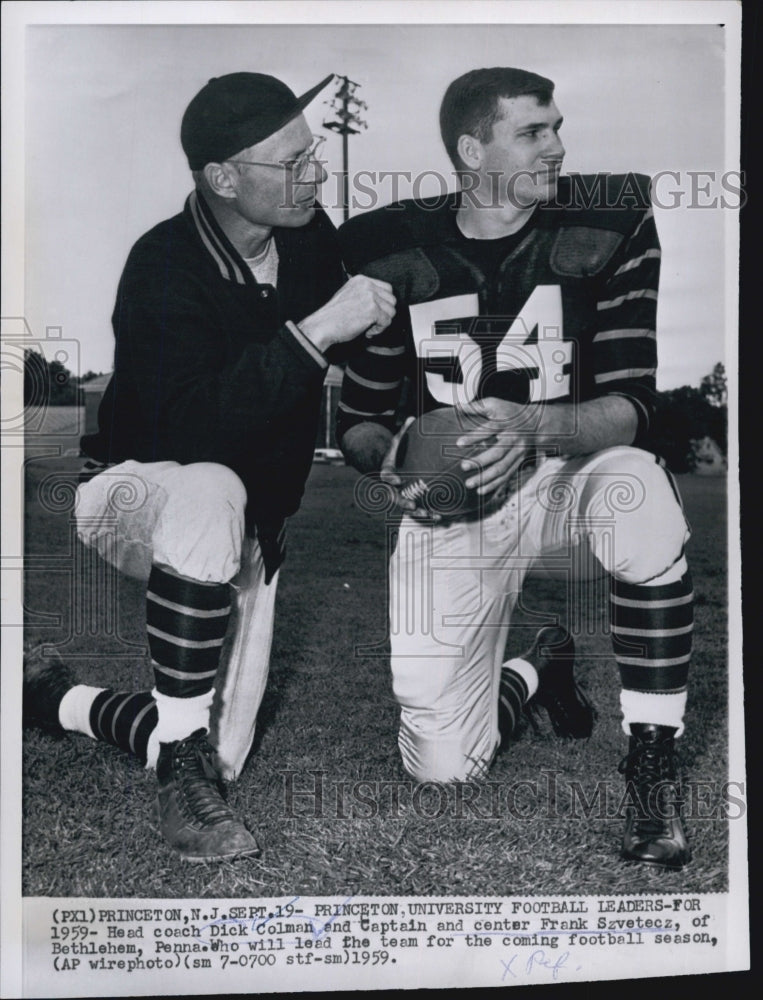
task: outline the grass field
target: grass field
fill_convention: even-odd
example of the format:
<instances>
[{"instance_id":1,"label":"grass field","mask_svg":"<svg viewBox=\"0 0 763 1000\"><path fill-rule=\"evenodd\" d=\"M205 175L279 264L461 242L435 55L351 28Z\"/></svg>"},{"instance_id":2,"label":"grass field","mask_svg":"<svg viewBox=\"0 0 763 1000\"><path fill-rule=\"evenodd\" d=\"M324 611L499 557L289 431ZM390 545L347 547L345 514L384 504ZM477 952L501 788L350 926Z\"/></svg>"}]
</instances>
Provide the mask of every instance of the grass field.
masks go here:
<instances>
[{"instance_id":1,"label":"grass field","mask_svg":"<svg viewBox=\"0 0 763 1000\"><path fill-rule=\"evenodd\" d=\"M690 788L688 829L695 861L679 874L621 863L617 857L622 821L614 815L623 786L616 768L627 746L619 725L617 674L606 630L606 607L595 602L594 629L577 637L579 676L600 714L591 740L565 741L525 725L512 747L499 755L485 786L416 787L401 769L396 746L397 712L390 685L386 640L386 561L384 520L362 512L353 501L354 471L343 467L314 466L303 508L290 527L289 557L281 575L271 672L253 753L241 779L229 788L232 803L247 819L264 848L261 858L211 866L183 864L165 847L152 825L153 777L121 753L77 735L57 739L36 730L24 731L24 895L115 897L248 897L285 895L479 895L715 892L727 889L727 820L721 808L720 787L727 777L727 618L724 480L684 477L679 481L694 534L689 551L697 598L695 656L681 761ZM85 682L133 690L151 685L144 645L141 587L126 579L111 580L101 564L91 564L73 539L66 459L38 459L27 466L27 633L59 648ZM529 580L508 646L512 655L527 646L540 622L567 621L566 590L558 581ZM574 599L588 605L602 587L594 582ZM604 782L595 801L595 782Z\"/></svg>"}]
</instances>

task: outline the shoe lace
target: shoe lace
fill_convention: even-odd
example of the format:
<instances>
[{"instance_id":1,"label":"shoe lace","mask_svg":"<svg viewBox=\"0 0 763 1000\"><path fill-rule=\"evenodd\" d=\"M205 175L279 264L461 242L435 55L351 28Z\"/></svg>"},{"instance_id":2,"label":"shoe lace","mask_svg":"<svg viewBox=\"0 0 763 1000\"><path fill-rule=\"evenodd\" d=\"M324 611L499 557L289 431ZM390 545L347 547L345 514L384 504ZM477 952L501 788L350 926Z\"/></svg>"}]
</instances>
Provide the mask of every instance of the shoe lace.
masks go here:
<instances>
[{"instance_id":1,"label":"shoe lace","mask_svg":"<svg viewBox=\"0 0 763 1000\"><path fill-rule=\"evenodd\" d=\"M233 818L234 814L226 802L224 786L213 763L214 750L207 740L194 734L186 740L180 742L174 751L174 764L179 786L192 816L205 824L219 823Z\"/></svg>"},{"instance_id":2,"label":"shoe lace","mask_svg":"<svg viewBox=\"0 0 763 1000\"><path fill-rule=\"evenodd\" d=\"M638 744L627 753L620 762L618 770L625 775L627 781L633 788L638 802L634 817L634 824L644 835L658 835L666 829L667 817L652 810L657 803L654 797L656 788L664 797L667 793L673 806L680 808L681 803L679 787L675 771L675 763L672 751L659 744Z\"/></svg>"},{"instance_id":3,"label":"shoe lace","mask_svg":"<svg viewBox=\"0 0 763 1000\"><path fill-rule=\"evenodd\" d=\"M662 781L675 781L675 770L672 751L661 744L641 743L630 749L620 762L618 771L627 775L638 785L646 784L651 786Z\"/></svg>"}]
</instances>

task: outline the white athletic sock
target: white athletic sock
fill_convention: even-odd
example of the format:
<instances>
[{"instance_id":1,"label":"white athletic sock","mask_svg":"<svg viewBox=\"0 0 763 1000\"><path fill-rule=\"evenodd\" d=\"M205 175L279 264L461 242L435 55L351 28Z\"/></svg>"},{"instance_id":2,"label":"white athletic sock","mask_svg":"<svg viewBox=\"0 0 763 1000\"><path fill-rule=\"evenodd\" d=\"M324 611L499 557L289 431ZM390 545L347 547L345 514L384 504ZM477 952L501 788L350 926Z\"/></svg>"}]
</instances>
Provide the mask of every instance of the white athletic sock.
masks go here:
<instances>
[{"instance_id":1,"label":"white athletic sock","mask_svg":"<svg viewBox=\"0 0 763 1000\"><path fill-rule=\"evenodd\" d=\"M214 696L214 689L197 696L187 698L171 697L160 693L154 688L151 693L157 703L158 722L153 735L159 743L168 743L183 739L199 729L209 729L210 721L210 710Z\"/></svg>"},{"instance_id":2,"label":"white athletic sock","mask_svg":"<svg viewBox=\"0 0 763 1000\"><path fill-rule=\"evenodd\" d=\"M528 689L528 700L533 697L537 690L539 681L536 669L528 662L519 658L515 658L509 660L503 664L503 669L511 669L522 677Z\"/></svg>"},{"instance_id":3,"label":"white athletic sock","mask_svg":"<svg viewBox=\"0 0 763 1000\"><path fill-rule=\"evenodd\" d=\"M630 725L636 723L670 726L677 729L676 737L681 736L684 730L683 718L687 697L687 692L665 693L640 692L625 689L621 691L620 700L623 715L622 728L626 735L630 735Z\"/></svg>"},{"instance_id":4,"label":"white athletic sock","mask_svg":"<svg viewBox=\"0 0 763 1000\"><path fill-rule=\"evenodd\" d=\"M76 684L66 692L59 706L59 721L64 730L79 732L91 738L96 738L89 721L91 707L95 699L104 689L83 684Z\"/></svg>"},{"instance_id":5,"label":"white athletic sock","mask_svg":"<svg viewBox=\"0 0 763 1000\"><path fill-rule=\"evenodd\" d=\"M156 729L154 729L148 739L146 753L146 770L155 770L158 759L159 749L159 741Z\"/></svg>"}]
</instances>

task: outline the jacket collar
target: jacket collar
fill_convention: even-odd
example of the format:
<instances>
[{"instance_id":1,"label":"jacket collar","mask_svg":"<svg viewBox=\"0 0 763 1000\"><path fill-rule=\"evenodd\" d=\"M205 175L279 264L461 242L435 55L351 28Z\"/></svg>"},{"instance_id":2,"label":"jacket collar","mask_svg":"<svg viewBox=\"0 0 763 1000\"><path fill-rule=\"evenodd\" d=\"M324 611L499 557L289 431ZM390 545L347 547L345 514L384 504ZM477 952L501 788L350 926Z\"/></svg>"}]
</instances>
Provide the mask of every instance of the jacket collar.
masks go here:
<instances>
[{"instance_id":1,"label":"jacket collar","mask_svg":"<svg viewBox=\"0 0 763 1000\"><path fill-rule=\"evenodd\" d=\"M226 236L215 219L213 213L200 193L194 190L187 199L184 210L186 217L190 219L206 251L212 259L224 279L240 285L256 285L256 280L244 260Z\"/></svg>"}]
</instances>

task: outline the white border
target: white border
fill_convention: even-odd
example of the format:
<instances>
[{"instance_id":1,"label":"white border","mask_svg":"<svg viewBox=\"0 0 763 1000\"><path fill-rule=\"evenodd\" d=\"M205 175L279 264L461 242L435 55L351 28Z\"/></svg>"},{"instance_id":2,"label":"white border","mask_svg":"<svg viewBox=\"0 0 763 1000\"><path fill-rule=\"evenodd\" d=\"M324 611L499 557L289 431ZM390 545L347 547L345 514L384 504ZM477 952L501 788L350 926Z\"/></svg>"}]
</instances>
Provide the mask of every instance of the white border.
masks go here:
<instances>
[{"instance_id":1,"label":"white border","mask_svg":"<svg viewBox=\"0 0 763 1000\"><path fill-rule=\"evenodd\" d=\"M302 23L407 24L437 23L610 24L725 24L728 53L739 52L741 40L741 6L732 2L662 0L629 3L528 0L471 0L387 0L384 4L354 0L222 2L80 2L4 2L2 6L2 116L3 179L2 192L3 247L1 316L24 316L24 264L23 255L24 209L24 29L31 24L171 24ZM3 887L0 921L0 996L17 996L21 992L20 803L21 792L20 733L21 683L17 667L21 658L21 629L4 628L2 648L2 835L0 841ZM737 302L739 232L737 215L728 213L726 237L727 283L726 353L729 379L729 500L728 537L730 665L742 663L741 562L739 543L738 429L737 416L738 383ZM21 497L17 488L3 490L2 550L5 555L2 579L2 623L20 621L20 574L9 571L8 553L20 553ZM747 900L746 837L743 823L730 824L730 881L740 899ZM733 57L727 57L727 124L738 123L741 67ZM747 916L743 907L731 907L729 916L739 924L728 929L739 945L730 967L742 968L747 950ZM21 380L3 371L2 419L20 412ZM730 725L729 755L733 776L744 774L744 727ZM1 459L4 484L18 484L22 465L21 448L3 449ZM741 670L730 670L729 702L741 718L743 693ZM738 163L740 144L736 129L727 129L727 163Z\"/></svg>"}]
</instances>

